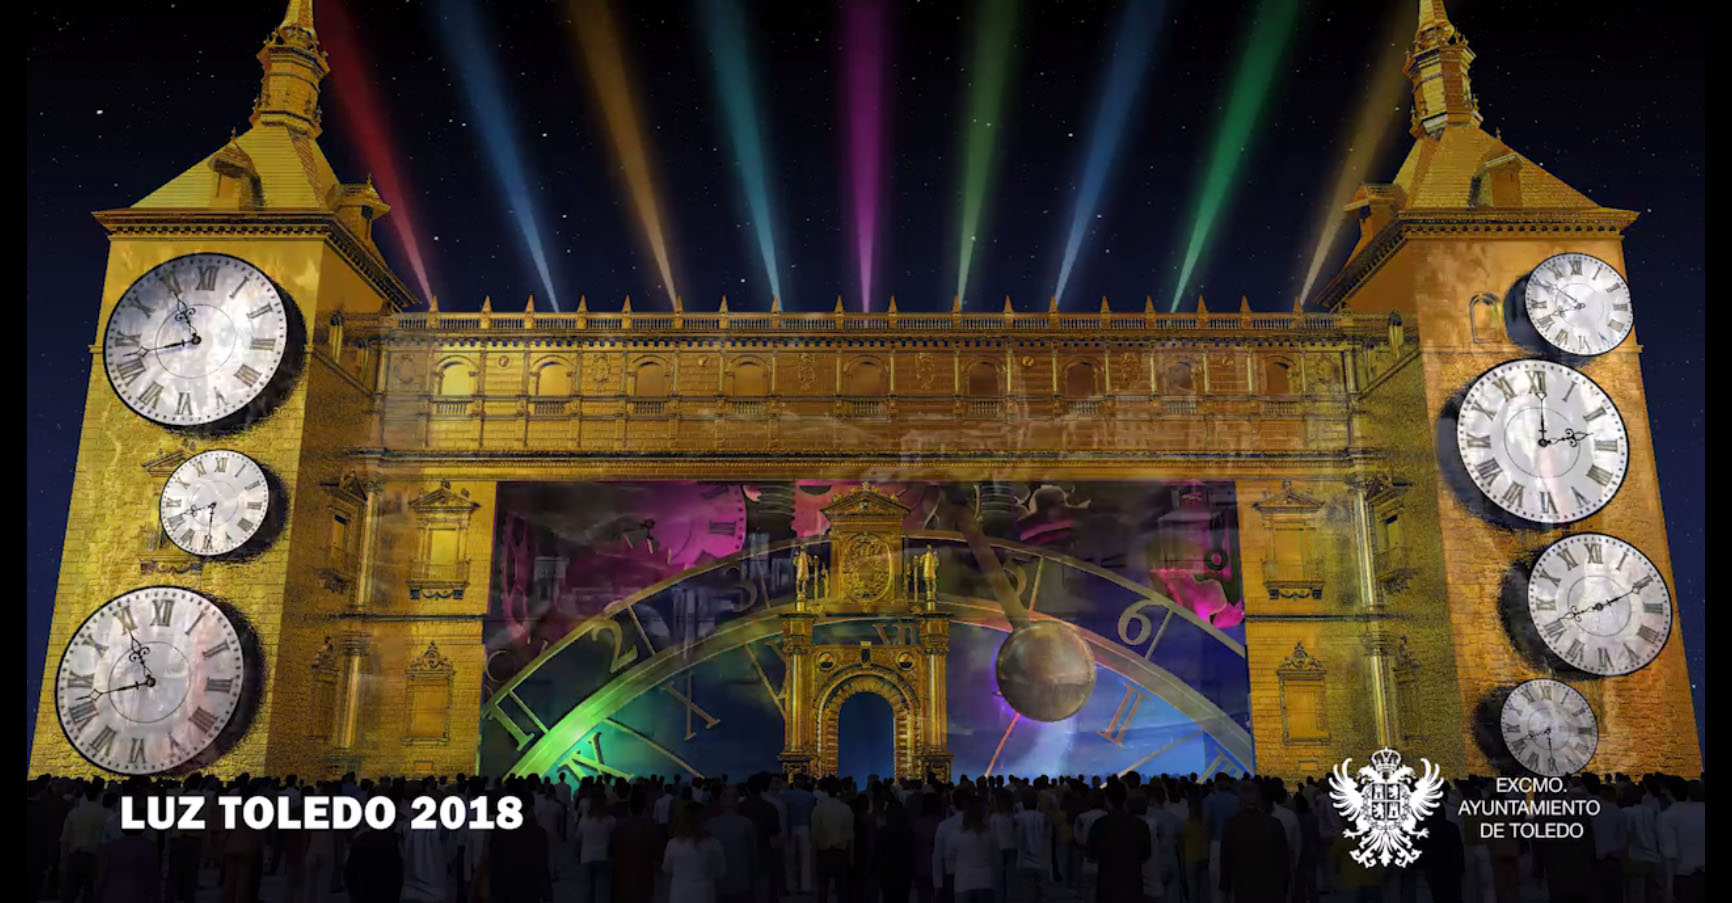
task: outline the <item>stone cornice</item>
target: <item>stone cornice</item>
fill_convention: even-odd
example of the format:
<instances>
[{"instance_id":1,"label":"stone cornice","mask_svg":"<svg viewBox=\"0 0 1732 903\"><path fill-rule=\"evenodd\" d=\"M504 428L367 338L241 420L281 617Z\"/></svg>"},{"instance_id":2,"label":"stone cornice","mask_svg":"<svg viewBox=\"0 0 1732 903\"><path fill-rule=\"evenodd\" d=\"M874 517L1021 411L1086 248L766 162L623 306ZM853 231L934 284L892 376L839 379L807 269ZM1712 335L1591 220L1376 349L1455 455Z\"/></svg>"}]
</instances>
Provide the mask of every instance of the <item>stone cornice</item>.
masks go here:
<instances>
[{"instance_id":1,"label":"stone cornice","mask_svg":"<svg viewBox=\"0 0 1732 903\"><path fill-rule=\"evenodd\" d=\"M409 309L420 303L373 249L362 242L339 221L334 213L316 209L295 212L273 211L227 211L122 208L95 212L91 215L114 237L149 237L214 236L264 239L290 237L322 238L373 287L393 310Z\"/></svg>"},{"instance_id":2,"label":"stone cornice","mask_svg":"<svg viewBox=\"0 0 1732 903\"><path fill-rule=\"evenodd\" d=\"M1311 307L1336 313L1350 293L1378 270L1409 239L1457 238L1482 240L1488 237L1520 237L1542 234L1564 234L1619 235L1637 219L1637 212L1611 208L1591 208L1579 210L1501 210L1409 209L1400 211L1319 293Z\"/></svg>"}]
</instances>

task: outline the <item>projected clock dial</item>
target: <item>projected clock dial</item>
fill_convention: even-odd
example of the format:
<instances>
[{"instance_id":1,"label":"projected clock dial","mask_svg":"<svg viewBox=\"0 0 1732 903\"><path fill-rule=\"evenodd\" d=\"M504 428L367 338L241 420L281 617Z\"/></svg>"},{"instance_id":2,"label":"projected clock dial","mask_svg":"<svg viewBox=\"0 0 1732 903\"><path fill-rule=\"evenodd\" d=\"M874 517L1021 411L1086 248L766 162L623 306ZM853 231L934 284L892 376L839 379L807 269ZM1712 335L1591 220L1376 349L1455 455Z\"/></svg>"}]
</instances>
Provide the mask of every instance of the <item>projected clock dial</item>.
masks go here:
<instances>
[{"instance_id":1,"label":"projected clock dial","mask_svg":"<svg viewBox=\"0 0 1732 903\"><path fill-rule=\"evenodd\" d=\"M182 463L169 478L160 495L159 506L161 523L167 536L184 551L201 556L221 555L234 550L257 534L269 511L270 490L260 466L251 458L239 452L224 450L202 452Z\"/></svg>"},{"instance_id":2,"label":"projected clock dial","mask_svg":"<svg viewBox=\"0 0 1732 903\"><path fill-rule=\"evenodd\" d=\"M224 254L204 253L176 257L153 268L129 287L111 312L103 337L103 363L114 391L133 412L165 426L202 426L225 419L259 398L282 366L289 337L289 321L283 296L265 273L241 259Z\"/></svg>"},{"instance_id":3,"label":"projected clock dial","mask_svg":"<svg viewBox=\"0 0 1732 903\"><path fill-rule=\"evenodd\" d=\"M1598 743L1597 719L1590 705L1580 693L1567 685L1553 679L1535 679L1517 686L1505 700L1500 716L1501 732L1510 754L1531 771L1545 776L1563 776L1579 771L1591 760Z\"/></svg>"},{"instance_id":4,"label":"projected clock dial","mask_svg":"<svg viewBox=\"0 0 1732 903\"><path fill-rule=\"evenodd\" d=\"M1499 365L1478 378L1466 392L1457 422L1458 451L1470 477L1487 498L1507 512L1537 523L1565 523L1596 513L1615 496L1625 476L1629 442L1620 413L1605 392L1587 376L1571 368L1543 360L1518 360Z\"/></svg>"},{"instance_id":5,"label":"projected clock dial","mask_svg":"<svg viewBox=\"0 0 1732 903\"><path fill-rule=\"evenodd\" d=\"M1529 320L1543 339L1560 350L1581 355L1599 355L1617 347L1630 332L1633 321L1629 288L1617 270L1602 260L1583 253L1564 253L1548 258L1531 272L1525 287L1525 306Z\"/></svg>"},{"instance_id":6,"label":"projected clock dial","mask_svg":"<svg viewBox=\"0 0 1732 903\"><path fill-rule=\"evenodd\" d=\"M1668 589L1657 568L1642 552L1618 538L1596 533L1570 535L1552 544L1538 558L1530 574L1528 586L1529 613L1541 637L1551 651L1579 669L1604 676L1628 674L1645 666L1659 654L1669 636L1673 614Z\"/></svg>"},{"instance_id":7,"label":"projected clock dial","mask_svg":"<svg viewBox=\"0 0 1732 903\"><path fill-rule=\"evenodd\" d=\"M131 591L106 603L84 621L64 650L55 679L56 706L65 735L84 757L102 769L128 774L150 774L175 769L212 750L240 712L246 675L246 655L238 629L220 607L202 594L179 587L157 586Z\"/></svg>"}]
</instances>

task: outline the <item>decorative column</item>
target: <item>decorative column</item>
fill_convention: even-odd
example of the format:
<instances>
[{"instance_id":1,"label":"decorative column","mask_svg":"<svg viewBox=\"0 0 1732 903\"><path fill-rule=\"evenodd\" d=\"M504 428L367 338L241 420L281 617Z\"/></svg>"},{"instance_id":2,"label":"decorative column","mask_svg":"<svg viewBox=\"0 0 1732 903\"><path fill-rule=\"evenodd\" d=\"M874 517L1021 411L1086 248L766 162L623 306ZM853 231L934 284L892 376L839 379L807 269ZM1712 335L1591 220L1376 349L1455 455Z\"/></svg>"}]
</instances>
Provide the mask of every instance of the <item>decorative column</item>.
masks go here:
<instances>
[{"instance_id":1,"label":"decorative column","mask_svg":"<svg viewBox=\"0 0 1732 903\"><path fill-rule=\"evenodd\" d=\"M1376 578L1375 548L1372 542L1368 496L1383 489L1383 481L1364 475L1355 475L1348 480L1352 513L1354 554L1359 586L1360 608L1367 615L1368 625L1362 640L1365 648L1370 691L1377 741L1380 747L1392 747L1396 742L1389 660L1395 644L1380 622L1386 614L1383 594Z\"/></svg>"},{"instance_id":2,"label":"decorative column","mask_svg":"<svg viewBox=\"0 0 1732 903\"><path fill-rule=\"evenodd\" d=\"M370 647L370 638L365 632L351 631L339 636L338 649L343 657L340 693L340 709L335 747L340 750L352 750L356 744L362 705L362 681L365 669L365 659Z\"/></svg>"},{"instance_id":3,"label":"decorative column","mask_svg":"<svg viewBox=\"0 0 1732 903\"><path fill-rule=\"evenodd\" d=\"M810 727L815 726L815 713L810 710L813 704L812 649L812 631L816 617L801 593L796 599L794 611L781 616L780 621L783 632L783 652L786 664L784 683L786 696L785 731L784 749L779 757L784 775L812 774L814 738L810 735Z\"/></svg>"},{"instance_id":4,"label":"decorative column","mask_svg":"<svg viewBox=\"0 0 1732 903\"><path fill-rule=\"evenodd\" d=\"M919 712L915 733L918 738L917 764L922 773L916 777L924 778L927 771L944 781L949 781L953 754L948 750L947 683L948 637L950 615L937 610L930 598L927 605L917 612L920 634L920 667L924 678L923 711Z\"/></svg>"}]
</instances>

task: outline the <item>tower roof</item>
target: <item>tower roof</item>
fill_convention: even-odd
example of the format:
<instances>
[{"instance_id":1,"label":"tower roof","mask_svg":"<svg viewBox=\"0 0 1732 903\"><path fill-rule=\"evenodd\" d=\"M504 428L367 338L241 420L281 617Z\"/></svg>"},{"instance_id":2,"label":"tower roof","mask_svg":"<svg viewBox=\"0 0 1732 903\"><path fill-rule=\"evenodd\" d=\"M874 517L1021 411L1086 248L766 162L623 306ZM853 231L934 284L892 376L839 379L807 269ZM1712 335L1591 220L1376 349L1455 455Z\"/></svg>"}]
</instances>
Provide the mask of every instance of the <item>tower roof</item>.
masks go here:
<instances>
[{"instance_id":1,"label":"tower roof","mask_svg":"<svg viewBox=\"0 0 1732 903\"><path fill-rule=\"evenodd\" d=\"M267 38L258 56L263 71L259 93L250 116L250 129L133 205L137 208L211 208L226 176L251 182L250 206L259 209L333 209L342 192L336 190L340 182L315 140L320 133L319 85L329 68L313 23L312 0L289 0L283 19Z\"/></svg>"}]
</instances>

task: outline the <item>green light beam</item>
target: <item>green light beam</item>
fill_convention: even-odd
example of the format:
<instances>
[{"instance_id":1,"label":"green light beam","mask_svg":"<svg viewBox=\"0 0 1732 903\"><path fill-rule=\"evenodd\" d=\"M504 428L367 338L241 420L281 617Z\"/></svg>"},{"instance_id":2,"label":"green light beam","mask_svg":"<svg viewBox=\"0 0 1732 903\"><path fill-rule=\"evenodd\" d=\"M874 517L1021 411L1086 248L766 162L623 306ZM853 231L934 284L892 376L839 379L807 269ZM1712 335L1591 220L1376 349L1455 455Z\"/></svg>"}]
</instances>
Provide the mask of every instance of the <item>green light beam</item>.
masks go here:
<instances>
[{"instance_id":1,"label":"green light beam","mask_svg":"<svg viewBox=\"0 0 1732 903\"><path fill-rule=\"evenodd\" d=\"M1175 286L1169 310L1176 311L1197 263L1202 256L1220 213L1226 207L1235 174L1244 155L1293 28L1298 6L1297 0L1265 0L1258 11L1250 39L1234 80L1226 110L1212 150L1179 278Z\"/></svg>"},{"instance_id":2,"label":"green light beam","mask_svg":"<svg viewBox=\"0 0 1732 903\"><path fill-rule=\"evenodd\" d=\"M1017 16L1016 0L981 0L972 65L969 96L969 115L964 133L964 190L962 202L959 275L956 295L964 298L990 173L994 147L993 136L1002 124L999 119L1012 49L1011 40Z\"/></svg>"}]
</instances>

